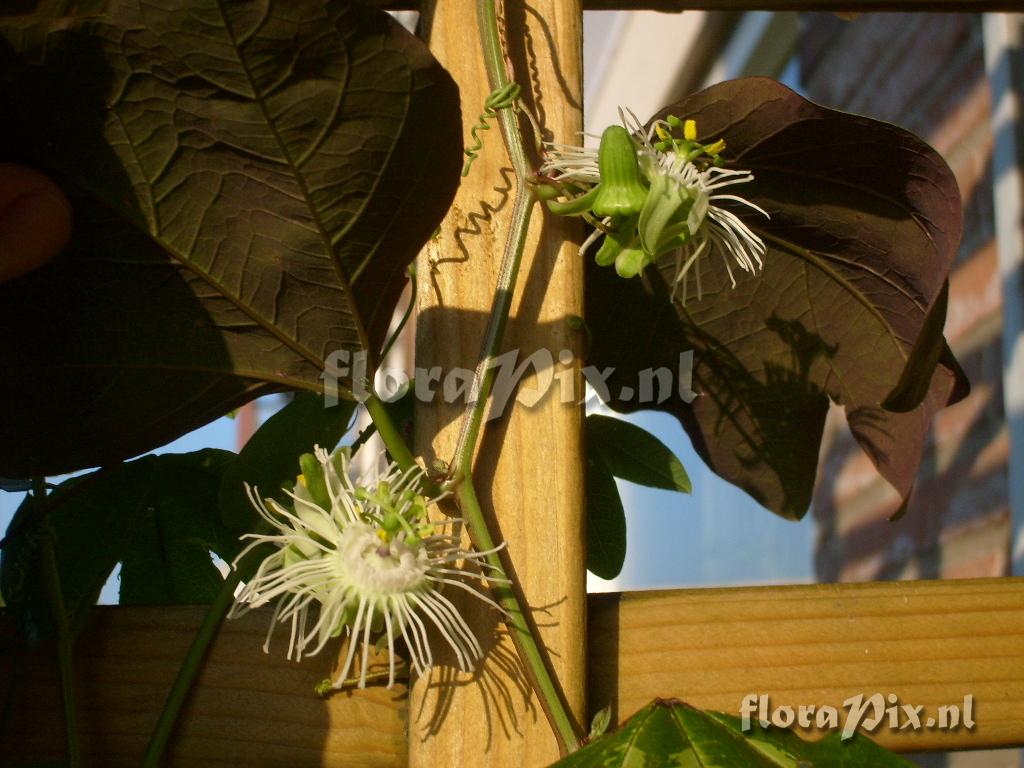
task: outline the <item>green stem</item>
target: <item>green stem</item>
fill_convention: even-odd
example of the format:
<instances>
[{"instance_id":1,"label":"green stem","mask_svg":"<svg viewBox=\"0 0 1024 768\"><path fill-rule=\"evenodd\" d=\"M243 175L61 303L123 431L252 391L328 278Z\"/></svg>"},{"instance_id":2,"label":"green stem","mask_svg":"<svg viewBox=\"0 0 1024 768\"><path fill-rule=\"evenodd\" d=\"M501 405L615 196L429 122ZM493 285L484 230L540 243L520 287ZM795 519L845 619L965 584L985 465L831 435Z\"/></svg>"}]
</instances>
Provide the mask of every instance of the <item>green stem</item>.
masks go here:
<instances>
[{"instance_id":1,"label":"green stem","mask_svg":"<svg viewBox=\"0 0 1024 768\"><path fill-rule=\"evenodd\" d=\"M511 106L497 109L498 119L516 178L516 189L509 233L503 254L492 308L470 394L470 407L463 420L452 465L454 469L468 475L476 446L478 442L489 395L497 372L492 362L499 352L511 305L523 253L534 201L533 185L527 184L531 171L519 123ZM510 86L511 80L506 65L494 0L477 0L478 20L486 69L490 85L495 91Z\"/></svg>"},{"instance_id":2,"label":"green stem","mask_svg":"<svg viewBox=\"0 0 1024 768\"><path fill-rule=\"evenodd\" d=\"M498 554L494 552L495 546L470 477L464 476L458 481L455 492L459 508L476 550L491 553L485 557L497 580L490 585L498 603L507 615L506 622L513 640L525 665L563 755L576 750L579 745L580 735L564 701L559 688L546 663L545 659L515 590L506 581L508 572ZM378 433L396 462L404 470L418 466L398 431L384 405L375 394L365 402Z\"/></svg>"},{"instance_id":3,"label":"green stem","mask_svg":"<svg viewBox=\"0 0 1024 768\"><path fill-rule=\"evenodd\" d=\"M523 604L507 576L507 570L497 552L471 479L466 476L458 485L455 492L463 519L477 549L483 552L491 552L485 558L488 565L493 569L496 582L491 582L491 591L506 614L505 622L527 671L559 746L562 757L579 749L581 736L563 697L560 687L546 662L545 655L523 608Z\"/></svg>"},{"instance_id":4,"label":"green stem","mask_svg":"<svg viewBox=\"0 0 1024 768\"><path fill-rule=\"evenodd\" d=\"M414 458L387 410L385 405L376 394L371 394L364 404L375 426L377 431L393 459L404 472L417 466Z\"/></svg>"},{"instance_id":5,"label":"green stem","mask_svg":"<svg viewBox=\"0 0 1024 768\"><path fill-rule=\"evenodd\" d=\"M500 350L518 276L535 197L529 181L531 171L518 121L510 106L496 110L517 182L509 233L503 254L491 312L471 390L470 405L463 419L450 472L456 480L456 498L474 545L480 551L493 550L494 544L471 479L474 455L481 436L484 416L497 372L493 362ZM508 616L506 622L563 754L575 751L579 746L580 736L557 682L547 664L545 655L515 589L505 584L494 584L491 589ZM511 81L506 66L494 0L478 0L478 17L485 62L490 86L496 91L508 86ZM506 578L507 571L496 552L486 558L499 577Z\"/></svg>"},{"instance_id":6,"label":"green stem","mask_svg":"<svg viewBox=\"0 0 1024 768\"><path fill-rule=\"evenodd\" d=\"M46 592L55 623L57 635L57 651L66 739L67 760L70 768L78 768L81 763L78 739L76 702L74 688L73 663L73 638L64 601L54 542L54 530L47 519L44 523L45 533L41 541ZM33 480L33 498L43 511L47 502L45 479L39 478Z\"/></svg>"},{"instance_id":7,"label":"green stem","mask_svg":"<svg viewBox=\"0 0 1024 768\"><path fill-rule=\"evenodd\" d=\"M494 90L506 88L512 83L506 64L497 17L495 0L477 0L478 22L486 69L490 86ZM498 110L499 121L513 168L519 181L522 182L529 177L531 170L518 122L511 108L506 107ZM520 183L520 190L527 185Z\"/></svg>"},{"instance_id":8,"label":"green stem","mask_svg":"<svg viewBox=\"0 0 1024 768\"><path fill-rule=\"evenodd\" d=\"M220 625L234 601L234 593L241 579L237 568L229 573L213 602L209 607L195 635L169 692L145 753L142 764L143 768L156 768L160 765L164 751L189 693L215 637Z\"/></svg>"},{"instance_id":9,"label":"green stem","mask_svg":"<svg viewBox=\"0 0 1024 768\"><path fill-rule=\"evenodd\" d=\"M514 111L511 107L497 109L498 119L516 178L516 189L509 232L502 257L491 313L470 392L470 407L462 422L452 467L468 475L479 438L487 403L497 372L493 362L499 351L510 311L535 198L531 184L527 183L531 170L519 124ZM507 71L494 0L478 0L478 20L486 69L490 86L495 90L508 87L512 82Z\"/></svg>"},{"instance_id":10,"label":"green stem","mask_svg":"<svg viewBox=\"0 0 1024 768\"><path fill-rule=\"evenodd\" d=\"M484 415L497 372L493 362L500 350L521 263L535 197L529 179L531 171L518 121L510 105L496 110L517 182L509 233L503 254L492 308L470 394L470 405L463 419L451 468L451 476L456 478L455 493L460 510L475 547L481 551L494 550L494 543L471 480L473 457L481 435ZM485 558L494 571L499 583L492 583L492 592L507 615L506 622L563 754L572 752L579 748L580 735L555 679L546 662L545 655L515 589L505 582L508 571L497 553L493 552ZM478 18L489 84L495 92L512 84L505 63L494 0L478 0ZM415 466L415 461L379 398L372 394L365 404L380 436L394 459L403 470Z\"/></svg>"},{"instance_id":11,"label":"green stem","mask_svg":"<svg viewBox=\"0 0 1024 768\"><path fill-rule=\"evenodd\" d=\"M512 303L514 289L518 276L533 205L532 194L517 192L510 224L510 233L503 256L492 306L492 311L485 333L483 346L470 391L469 408L464 417L456 445L452 466L458 471L468 474L480 436L488 400L498 371L493 361L499 354Z\"/></svg>"}]
</instances>

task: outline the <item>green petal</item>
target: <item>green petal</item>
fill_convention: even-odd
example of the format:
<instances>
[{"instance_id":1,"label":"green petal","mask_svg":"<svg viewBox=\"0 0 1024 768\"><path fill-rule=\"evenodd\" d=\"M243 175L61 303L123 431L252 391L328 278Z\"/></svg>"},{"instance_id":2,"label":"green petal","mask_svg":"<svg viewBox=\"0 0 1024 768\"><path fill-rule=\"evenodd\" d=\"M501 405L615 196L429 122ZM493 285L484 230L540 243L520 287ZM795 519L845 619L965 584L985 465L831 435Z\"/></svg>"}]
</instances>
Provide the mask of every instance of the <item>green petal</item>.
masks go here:
<instances>
[{"instance_id":1,"label":"green petal","mask_svg":"<svg viewBox=\"0 0 1024 768\"><path fill-rule=\"evenodd\" d=\"M695 234L704 222L709 206L709 196L703 192L699 192L695 198L687 216L687 225L691 234Z\"/></svg>"}]
</instances>

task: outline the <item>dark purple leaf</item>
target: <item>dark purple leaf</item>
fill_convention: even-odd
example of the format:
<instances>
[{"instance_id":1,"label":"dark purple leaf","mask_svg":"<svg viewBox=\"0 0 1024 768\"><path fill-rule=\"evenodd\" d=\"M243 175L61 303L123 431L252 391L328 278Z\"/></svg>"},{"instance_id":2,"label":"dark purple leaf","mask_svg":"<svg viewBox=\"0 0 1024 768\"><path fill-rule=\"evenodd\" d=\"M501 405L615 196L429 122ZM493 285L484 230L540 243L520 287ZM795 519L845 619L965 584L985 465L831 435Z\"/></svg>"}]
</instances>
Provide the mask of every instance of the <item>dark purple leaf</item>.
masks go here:
<instances>
[{"instance_id":1,"label":"dark purple leaf","mask_svg":"<svg viewBox=\"0 0 1024 768\"><path fill-rule=\"evenodd\" d=\"M53 175L73 199L76 231L67 252L44 268L0 288L0 321L5 333L0 399L8 406L0 439L0 474L14 477L59 472L116 461L156 447L270 389L322 390L325 363L335 351L378 350L405 278L404 270L442 218L457 188L461 163L461 126L456 85L420 42L382 12L351 0L270 0L261 4L162 0L77 3L71 16L53 15L60 3L41 0L37 14L0 18L0 159L33 165ZM351 386L351 374L341 373L340 387Z\"/></svg>"},{"instance_id":2,"label":"dark purple leaf","mask_svg":"<svg viewBox=\"0 0 1024 768\"><path fill-rule=\"evenodd\" d=\"M656 407L676 415L711 468L778 514L799 519L807 510L814 482L822 431L829 400L846 405L855 433L886 477L904 494L910 490L932 414L964 393L965 381L951 356L935 367L946 346L940 332L945 312L941 297L961 233L960 195L953 176L940 156L915 136L892 125L819 107L772 80L752 78L716 85L661 112L696 120L701 140L725 139L727 166L752 170L755 181L731 189L768 211L770 220L737 206L733 209L768 247L764 270L754 277L737 271L738 287L732 288L720 255L702 262L702 298L696 297L692 277L686 306L669 300L676 261L670 253L644 273L643 280L623 281L610 271L589 265L587 313L594 340L589 363L617 369L610 381L613 407L627 412L644 406L616 395L645 369L664 366L677 371L681 352L694 349L693 389L700 394L690 405L675 397ZM884 411L883 403L903 413Z\"/></svg>"}]
</instances>

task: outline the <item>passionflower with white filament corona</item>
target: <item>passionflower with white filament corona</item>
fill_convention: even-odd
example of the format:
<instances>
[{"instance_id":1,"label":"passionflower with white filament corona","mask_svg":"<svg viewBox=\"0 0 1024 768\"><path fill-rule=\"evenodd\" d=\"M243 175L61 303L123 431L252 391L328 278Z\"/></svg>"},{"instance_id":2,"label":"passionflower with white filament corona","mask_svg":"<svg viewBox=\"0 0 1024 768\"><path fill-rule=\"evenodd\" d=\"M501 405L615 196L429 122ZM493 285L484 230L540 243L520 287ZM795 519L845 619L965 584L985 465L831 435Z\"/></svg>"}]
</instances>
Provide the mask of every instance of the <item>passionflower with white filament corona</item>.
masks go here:
<instances>
[{"instance_id":1,"label":"passionflower with white filament corona","mask_svg":"<svg viewBox=\"0 0 1024 768\"><path fill-rule=\"evenodd\" d=\"M701 295L700 257L719 253L735 288L734 265L752 274L762 267L766 246L735 213L717 204L728 200L767 216L757 204L722 189L754 180L752 172L722 168L723 139L706 145L697 140L697 123L670 115L667 119L654 121L646 131L633 114L619 112L624 126L611 126L603 132L599 150L550 144L540 171L566 200L549 200L548 205L555 214L587 216L596 228L579 249L582 255L603 235L604 239L594 258L600 266L614 265L620 277L633 277L665 253L676 251L673 299L680 290L685 303L689 271L696 275L697 293Z\"/></svg>"},{"instance_id":2,"label":"passionflower with white filament corona","mask_svg":"<svg viewBox=\"0 0 1024 768\"><path fill-rule=\"evenodd\" d=\"M251 542L238 559L265 543L275 547L240 593L229 616L235 617L276 600L276 605L264 647L267 652L275 624L290 623L289 660L317 654L331 638L347 632L351 641L338 678L320 690L340 689L353 671L359 687L365 687L371 647L386 645L389 653L388 688L395 682L395 640L403 637L413 671L422 675L434 664L427 628L431 624L453 650L462 671L470 671L483 654L480 644L443 590L449 587L463 589L498 609L497 604L458 577L486 578L462 568L471 561L483 566L486 553L466 551L460 547L459 519L429 520L427 509L439 499L422 495L423 473L419 468L403 471L393 464L373 478L350 479L350 451L341 448L330 455L320 447L300 458L301 475L290 493L291 507L260 497L256 489L246 489L261 517L275 529L270 535L248 534ZM353 668L358 645L362 646L361 657Z\"/></svg>"}]
</instances>

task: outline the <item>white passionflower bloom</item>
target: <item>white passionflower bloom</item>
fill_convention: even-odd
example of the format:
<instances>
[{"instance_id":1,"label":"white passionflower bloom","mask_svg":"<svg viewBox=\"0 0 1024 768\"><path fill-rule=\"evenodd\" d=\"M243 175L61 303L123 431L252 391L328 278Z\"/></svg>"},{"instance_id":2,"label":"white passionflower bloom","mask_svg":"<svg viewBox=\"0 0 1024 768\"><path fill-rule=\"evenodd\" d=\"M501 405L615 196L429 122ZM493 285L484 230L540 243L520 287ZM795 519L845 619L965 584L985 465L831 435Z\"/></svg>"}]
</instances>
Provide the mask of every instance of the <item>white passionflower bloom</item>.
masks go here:
<instances>
[{"instance_id":1,"label":"white passionflower bloom","mask_svg":"<svg viewBox=\"0 0 1024 768\"><path fill-rule=\"evenodd\" d=\"M314 455L306 454L300 460L302 472L290 496L293 505L289 508L271 499L261 499L255 489L247 488L250 500L275 531L268 535L247 534L251 542L238 559L256 547L270 543L275 547L240 593L230 614L233 618L272 602L277 603L263 649L267 652L275 624L290 624L288 658L297 660L320 652L331 638L346 632L351 636L347 655L337 678L328 688L339 689L351 675L364 688L372 646L386 646L389 653L388 688L395 682L395 639L404 638L411 666L420 675L433 665L427 625L432 625L453 650L462 671L471 671L483 652L478 641L443 590L447 587L463 589L499 609L495 602L464 582L462 577L486 578L461 568L469 561L484 566L485 553L464 551L454 527L462 521L450 518L440 522L428 520L427 509L438 500L421 494L423 472L419 468L403 472L393 464L373 478L350 479L350 452L343 448L330 455L318 446ZM361 658L356 662L356 648L362 646Z\"/></svg>"},{"instance_id":2,"label":"white passionflower bloom","mask_svg":"<svg viewBox=\"0 0 1024 768\"><path fill-rule=\"evenodd\" d=\"M718 204L728 200L767 216L759 206L725 189L754 180L751 171L722 168L721 154L726 144L720 140L706 145L698 142L696 122L670 116L644 129L634 114L619 112L624 126L610 126L602 135L599 150L549 143L540 173L556 185L568 200L548 202L556 214L589 216L596 228L580 248L583 254L601 237L605 238L595 258L599 265L614 265L621 277L633 277L666 252L676 251L673 299L681 284L685 303L688 273L693 269L697 279L697 295L701 295L700 256L719 253L734 287L733 265L753 274L762 267L766 246L736 214Z\"/></svg>"}]
</instances>

